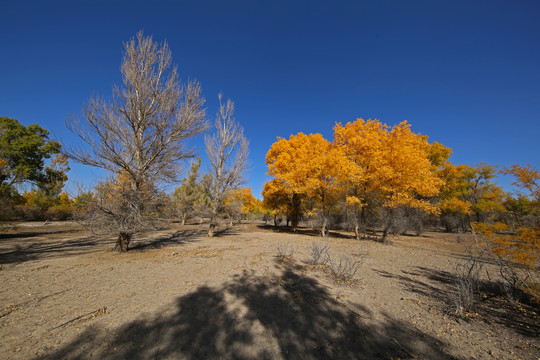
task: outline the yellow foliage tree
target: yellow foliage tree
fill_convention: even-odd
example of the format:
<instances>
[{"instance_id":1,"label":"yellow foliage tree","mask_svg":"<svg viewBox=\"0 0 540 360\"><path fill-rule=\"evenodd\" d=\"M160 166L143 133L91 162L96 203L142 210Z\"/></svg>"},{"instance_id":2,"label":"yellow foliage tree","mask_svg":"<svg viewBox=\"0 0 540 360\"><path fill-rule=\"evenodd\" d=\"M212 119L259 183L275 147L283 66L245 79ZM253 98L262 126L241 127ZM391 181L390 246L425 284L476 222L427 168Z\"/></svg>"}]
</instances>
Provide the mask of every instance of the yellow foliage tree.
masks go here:
<instances>
[{"instance_id":1,"label":"yellow foliage tree","mask_svg":"<svg viewBox=\"0 0 540 360\"><path fill-rule=\"evenodd\" d=\"M501 223L475 223L473 229L483 237L485 245L499 261L501 268L501 273L505 279L529 294L538 302L540 302L540 224L536 219L535 226L522 226L510 233L508 225ZM527 205L534 207L538 207L540 203L540 194L538 186L540 179L540 173L530 165L525 166L513 165L500 172L514 176L514 185L529 192L527 196L533 199Z\"/></svg>"},{"instance_id":2,"label":"yellow foliage tree","mask_svg":"<svg viewBox=\"0 0 540 360\"><path fill-rule=\"evenodd\" d=\"M505 224L501 223L490 224L486 223L475 223L473 226L474 231L479 234L486 240L482 245L490 251L499 261L502 276L505 281L529 294L538 302L540 302L540 228L521 227L514 234L508 234L509 227Z\"/></svg>"},{"instance_id":3,"label":"yellow foliage tree","mask_svg":"<svg viewBox=\"0 0 540 360\"><path fill-rule=\"evenodd\" d=\"M241 188L231 191L225 201L225 208L228 213L232 223L233 218L237 218L240 222L242 217L246 217L250 212L256 212L258 204L257 200L254 196L250 187L244 187L246 188Z\"/></svg>"},{"instance_id":4,"label":"yellow foliage tree","mask_svg":"<svg viewBox=\"0 0 540 360\"><path fill-rule=\"evenodd\" d=\"M501 169L501 173L512 176L516 179L511 184L524 190L528 191L530 196L536 201L540 201L540 172L529 164L524 167L516 164L502 170Z\"/></svg>"},{"instance_id":5,"label":"yellow foliage tree","mask_svg":"<svg viewBox=\"0 0 540 360\"><path fill-rule=\"evenodd\" d=\"M505 210L503 205L503 201L506 196L505 192L498 186L491 181L496 176L496 167L484 163L480 163L474 166L462 165L454 165L447 161L437 172L437 175L444 180L445 184L442 188L439 198L439 207L448 232L456 225L458 231L463 230L469 230L471 221L482 221L491 219L498 214L502 214Z\"/></svg>"},{"instance_id":6,"label":"yellow foliage tree","mask_svg":"<svg viewBox=\"0 0 540 360\"><path fill-rule=\"evenodd\" d=\"M300 212L300 195L295 193L289 192L290 188L286 187L282 180L277 179L273 179L264 184L262 193L263 197L263 207L268 215L273 217L275 226L278 225L280 217L284 214L290 216L295 211Z\"/></svg>"},{"instance_id":7,"label":"yellow foliage tree","mask_svg":"<svg viewBox=\"0 0 540 360\"><path fill-rule=\"evenodd\" d=\"M266 161L269 169L268 174L274 178L271 182L267 183L263 196L273 198L266 203L279 200L281 203L274 206L285 206L291 218L292 231L295 231L301 216L301 198L311 198L316 200L319 212L323 219L321 231L324 236L326 233L328 206L334 199L339 186L339 178L344 165L347 161L343 153L339 148L335 147L320 134L308 134L299 133L295 135L291 135L289 139L278 138L267 154Z\"/></svg>"},{"instance_id":8,"label":"yellow foliage tree","mask_svg":"<svg viewBox=\"0 0 540 360\"><path fill-rule=\"evenodd\" d=\"M429 144L426 137L413 133L409 124L405 121L391 128L377 120L368 120L358 119L345 125L336 124L334 128L334 143L346 156L349 161L342 178L350 192L348 200L348 204L354 204L358 207L361 224L365 207L375 200L379 201L391 214L393 208L402 205L425 210L429 212L436 212L436 207L425 199L437 195L444 182L434 174L432 162L429 157ZM384 238L388 229L385 226Z\"/></svg>"}]
</instances>

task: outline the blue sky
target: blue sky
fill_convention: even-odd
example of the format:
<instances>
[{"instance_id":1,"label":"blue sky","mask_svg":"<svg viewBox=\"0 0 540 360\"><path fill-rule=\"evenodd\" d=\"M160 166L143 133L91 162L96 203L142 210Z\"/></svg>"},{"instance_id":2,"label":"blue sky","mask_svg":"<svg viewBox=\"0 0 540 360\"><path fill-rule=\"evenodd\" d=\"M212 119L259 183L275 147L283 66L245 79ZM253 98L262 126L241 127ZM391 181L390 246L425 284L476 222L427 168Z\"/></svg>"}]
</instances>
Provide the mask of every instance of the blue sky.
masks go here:
<instances>
[{"instance_id":1,"label":"blue sky","mask_svg":"<svg viewBox=\"0 0 540 360\"><path fill-rule=\"evenodd\" d=\"M249 184L258 196L266 179L265 154L277 137L287 137L291 134L319 132L331 140L334 123L353 121L358 117L377 118L390 125L409 120L413 129L453 149L452 162L474 164L482 161L499 166L530 163L539 169L540 96L540 2L534 1L177 1L4 1L0 2L0 115L17 119L25 125L37 123L49 130L56 139L68 144L77 141L63 126L69 114L80 114L81 105L95 92L109 97L113 83L121 83L119 67L122 57L122 44L142 29L157 41L167 40L182 78L196 78L202 85L210 120L214 119L219 91L236 103L236 116L251 143ZM72 164L71 179L91 185L102 175L99 171ZM205 159L201 137L191 143ZM499 183L506 187L510 179L500 179Z\"/></svg>"}]
</instances>

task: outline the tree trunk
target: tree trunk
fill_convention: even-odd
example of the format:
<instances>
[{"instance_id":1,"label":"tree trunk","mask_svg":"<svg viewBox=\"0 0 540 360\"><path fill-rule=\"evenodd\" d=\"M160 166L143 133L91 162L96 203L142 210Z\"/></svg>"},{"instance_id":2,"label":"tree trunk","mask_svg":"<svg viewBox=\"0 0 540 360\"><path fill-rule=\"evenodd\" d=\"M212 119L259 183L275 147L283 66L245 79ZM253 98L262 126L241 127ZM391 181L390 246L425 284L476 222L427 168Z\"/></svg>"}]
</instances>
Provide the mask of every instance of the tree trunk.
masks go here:
<instances>
[{"instance_id":1,"label":"tree trunk","mask_svg":"<svg viewBox=\"0 0 540 360\"><path fill-rule=\"evenodd\" d=\"M364 205L361 209L360 218L360 226L359 231L361 234L360 238L366 238L367 236L367 217L366 208ZM375 235L375 231L373 228L373 235Z\"/></svg>"},{"instance_id":2,"label":"tree trunk","mask_svg":"<svg viewBox=\"0 0 540 360\"><path fill-rule=\"evenodd\" d=\"M382 239L381 237L381 242L385 242L387 238L389 227L390 226L385 226L383 230Z\"/></svg>"},{"instance_id":3,"label":"tree trunk","mask_svg":"<svg viewBox=\"0 0 540 360\"><path fill-rule=\"evenodd\" d=\"M328 236L327 225L327 220L328 219L324 218L321 230L321 235L322 237L326 237Z\"/></svg>"},{"instance_id":4,"label":"tree trunk","mask_svg":"<svg viewBox=\"0 0 540 360\"><path fill-rule=\"evenodd\" d=\"M214 222L212 221L209 226L208 233L208 237L212 237L214 236L215 228L216 226Z\"/></svg>"},{"instance_id":5,"label":"tree trunk","mask_svg":"<svg viewBox=\"0 0 540 360\"><path fill-rule=\"evenodd\" d=\"M290 216L291 224L291 228L292 232L296 232L300 219L301 215L300 207L301 205L301 199L299 195L297 194L293 194L291 204L291 212Z\"/></svg>"},{"instance_id":6,"label":"tree trunk","mask_svg":"<svg viewBox=\"0 0 540 360\"><path fill-rule=\"evenodd\" d=\"M117 251L122 252L126 252L128 251L128 247L131 239L132 234L125 232L120 232L119 236L118 236L114 250Z\"/></svg>"},{"instance_id":7,"label":"tree trunk","mask_svg":"<svg viewBox=\"0 0 540 360\"><path fill-rule=\"evenodd\" d=\"M381 242L385 242L387 239L388 233L391 229L395 234L396 230L395 232L396 227L394 225L394 208L387 208L384 215L385 217L382 239L381 237Z\"/></svg>"}]
</instances>

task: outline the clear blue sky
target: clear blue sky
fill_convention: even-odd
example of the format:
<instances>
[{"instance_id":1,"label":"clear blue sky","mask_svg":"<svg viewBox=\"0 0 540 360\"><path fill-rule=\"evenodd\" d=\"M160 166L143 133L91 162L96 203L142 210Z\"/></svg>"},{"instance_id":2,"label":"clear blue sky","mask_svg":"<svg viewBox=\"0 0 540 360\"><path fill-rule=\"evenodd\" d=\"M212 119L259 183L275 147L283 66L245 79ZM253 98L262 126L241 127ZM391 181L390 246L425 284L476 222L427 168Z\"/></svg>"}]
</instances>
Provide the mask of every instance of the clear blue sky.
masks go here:
<instances>
[{"instance_id":1,"label":"clear blue sky","mask_svg":"<svg viewBox=\"0 0 540 360\"><path fill-rule=\"evenodd\" d=\"M530 163L539 168L540 99L540 2L536 1L220 1L109 1L96 0L46 1L2 0L0 4L0 115L18 119L23 124L37 123L51 131L55 138L67 144L76 140L63 126L68 114L79 114L81 106L93 92L109 96L113 83L120 83L121 45L141 29L158 41L167 41L183 78L197 78L201 83L211 121L217 109L217 94L221 91L236 103L236 115L251 143L249 183L257 196L266 178L265 154L277 137L287 137L298 132L321 133L330 140L334 123L353 121L358 117L377 118L390 125L408 120L413 129L453 149L452 162L474 164L482 161L499 166ZM100 176L100 172L72 164L70 178L87 183ZM205 159L202 137L192 143ZM505 186L510 181L502 179L500 183Z\"/></svg>"}]
</instances>

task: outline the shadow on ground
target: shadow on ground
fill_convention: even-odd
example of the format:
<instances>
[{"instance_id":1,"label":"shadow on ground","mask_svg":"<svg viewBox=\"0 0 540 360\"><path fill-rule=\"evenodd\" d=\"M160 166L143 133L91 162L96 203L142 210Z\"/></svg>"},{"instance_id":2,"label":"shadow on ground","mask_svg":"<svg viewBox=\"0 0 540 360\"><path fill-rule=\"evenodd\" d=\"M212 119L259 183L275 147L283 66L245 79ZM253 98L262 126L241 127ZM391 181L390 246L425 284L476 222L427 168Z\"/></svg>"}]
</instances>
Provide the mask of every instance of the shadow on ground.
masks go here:
<instances>
[{"instance_id":1,"label":"shadow on ground","mask_svg":"<svg viewBox=\"0 0 540 360\"><path fill-rule=\"evenodd\" d=\"M15 264L33 260L40 260L50 258L65 257L90 253L103 250L113 249L116 239L115 237L93 236L85 236L79 231L62 231L52 230L47 232L40 231L32 232L28 231L23 233L19 236L12 234L4 238L0 237L3 241L0 245L0 265L5 264ZM180 245L195 241L202 236L204 236L205 232L196 230L185 230L174 233L161 236L157 238L148 238L143 234L136 234L129 251L141 251L173 245ZM73 236L66 238L60 238L55 236L65 233L72 233Z\"/></svg>"},{"instance_id":2,"label":"shadow on ground","mask_svg":"<svg viewBox=\"0 0 540 360\"><path fill-rule=\"evenodd\" d=\"M124 325L113 333L89 327L72 342L49 354L48 359L80 359L85 358L114 359L311 359L374 359L413 358L452 359L443 343L435 338L418 332L411 324L402 322L385 315L380 321L369 320L371 313L360 305L345 305L332 298L323 286L314 279L295 270L294 264L280 264L278 276L257 276L245 272L219 288L200 287L195 291L179 298L169 311L153 316L144 317Z\"/></svg>"},{"instance_id":3,"label":"shadow on ground","mask_svg":"<svg viewBox=\"0 0 540 360\"><path fill-rule=\"evenodd\" d=\"M55 257L62 257L88 253L102 249L101 246L111 242L110 239L91 237L81 237L79 233L76 238L68 240L64 239L52 239L42 238L37 235L37 237L27 237L23 240L12 238L14 240L7 250L5 246L0 250L0 264L7 264L20 263L33 260L50 258Z\"/></svg>"},{"instance_id":4,"label":"shadow on ground","mask_svg":"<svg viewBox=\"0 0 540 360\"><path fill-rule=\"evenodd\" d=\"M470 311L482 321L487 324L496 323L527 337L536 338L540 336L539 306L526 301L519 304L513 304L506 299L499 283L485 280L479 283L474 299L474 306ZM451 313L456 307L458 276L446 271L417 266L411 271L402 271L399 275L380 270L375 270L379 275L398 279L405 290L436 300L440 305L439 310L446 313Z\"/></svg>"},{"instance_id":5,"label":"shadow on ground","mask_svg":"<svg viewBox=\"0 0 540 360\"><path fill-rule=\"evenodd\" d=\"M171 235L169 234L155 238L149 239L142 237L139 239L135 238L135 240L130 248L129 247L130 251L135 250L142 250L160 248L168 246L177 245L182 245L191 242L195 241L200 238L205 236L206 231L202 230L187 229L187 230L178 231Z\"/></svg>"},{"instance_id":6,"label":"shadow on ground","mask_svg":"<svg viewBox=\"0 0 540 360\"><path fill-rule=\"evenodd\" d=\"M256 226L260 229L267 230L279 233L288 233L302 235L317 237L322 237L319 230L308 227L298 227L295 232L292 231L290 226L278 226L266 225L262 224ZM336 238L351 239L355 239L355 235L345 234L332 230L328 230L328 236L331 237Z\"/></svg>"}]
</instances>

